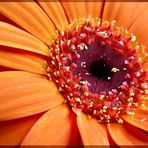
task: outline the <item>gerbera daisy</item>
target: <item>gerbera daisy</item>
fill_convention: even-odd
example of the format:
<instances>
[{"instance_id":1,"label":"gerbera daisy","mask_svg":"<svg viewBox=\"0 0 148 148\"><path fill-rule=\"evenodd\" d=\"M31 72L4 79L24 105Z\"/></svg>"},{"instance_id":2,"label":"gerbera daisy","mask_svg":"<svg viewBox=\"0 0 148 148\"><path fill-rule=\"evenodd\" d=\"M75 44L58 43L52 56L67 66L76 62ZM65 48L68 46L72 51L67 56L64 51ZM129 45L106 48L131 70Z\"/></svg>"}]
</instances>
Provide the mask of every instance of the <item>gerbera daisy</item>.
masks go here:
<instances>
[{"instance_id":1,"label":"gerbera daisy","mask_svg":"<svg viewBox=\"0 0 148 148\"><path fill-rule=\"evenodd\" d=\"M62 1L48 2L36 1L28 2L0 2L0 102L0 145L84 145L96 145L109 146L114 145L118 146L127 145L148 145L148 138L147 134L148 128L147 75L147 49L148 43L146 38L148 29L147 24L148 4L143 2L89 2L85 1L77 2Z\"/></svg>"}]
</instances>

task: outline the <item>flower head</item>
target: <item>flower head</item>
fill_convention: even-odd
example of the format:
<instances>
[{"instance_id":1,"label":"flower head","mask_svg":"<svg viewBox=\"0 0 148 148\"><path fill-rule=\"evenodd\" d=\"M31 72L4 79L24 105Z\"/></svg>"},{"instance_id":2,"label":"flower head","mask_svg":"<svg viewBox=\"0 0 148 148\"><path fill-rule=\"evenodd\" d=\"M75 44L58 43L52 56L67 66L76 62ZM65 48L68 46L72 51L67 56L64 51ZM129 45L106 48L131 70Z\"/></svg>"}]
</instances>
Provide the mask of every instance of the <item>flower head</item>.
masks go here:
<instances>
[{"instance_id":1,"label":"flower head","mask_svg":"<svg viewBox=\"0 0 148 148\"><path fill-rule=\"evenodd\" d=\"M1 31L0 44L1 47L0 52L0 89L1 87L0 96L0 127L1 131L0 142L2 146L7 144L14 145L104 145L147 145L147 133L148 129L147 122L147 53L146 48L147 44L145 24L142 28L139 26L146 17L147 11L146 7L148 3L92 2L38 2L23 2L19 3L13 2L0 2L1 18L0 27ZM137 8L134 14L135 8ZM129 32L135 33L135 35Z\"/></svg>"}]
</instances>

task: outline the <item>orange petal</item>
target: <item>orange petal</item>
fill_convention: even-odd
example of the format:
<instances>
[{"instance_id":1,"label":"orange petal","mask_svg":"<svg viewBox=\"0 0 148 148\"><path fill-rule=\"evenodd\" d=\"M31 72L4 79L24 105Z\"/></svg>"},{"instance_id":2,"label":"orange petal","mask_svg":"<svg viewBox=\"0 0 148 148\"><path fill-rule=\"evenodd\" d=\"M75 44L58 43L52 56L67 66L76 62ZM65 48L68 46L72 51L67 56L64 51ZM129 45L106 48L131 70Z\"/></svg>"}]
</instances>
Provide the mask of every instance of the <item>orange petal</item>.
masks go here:
<instances>
[{"instance_id":1,"label":"orange petal","mask_svg":"<svg viewBox=\"0 0 148 148\"><path fill-rule=\"evenodd\" d=\"M40 119L33 127L25 138L23 142L22 141L22 145L68 145L72 135L76 133L72 133L76 130L72 127L75 123L75 116L69 109L67 105L63 104L54 108L43 115Z\"/></svg>"},{"instance_id":2,"label":"orange petal","mask_svg":"<svg viewBox=\"0 0 148 148\"><path fill-rule=\"evenodd\" d=\"M148 111L148 101L142 101L145 103L141 105L143 106L139 107L144 110Z\"/></svg>"},{"instance_id":3,"label":"orange petal","mask_svg":"<svg viewBox=\"0 0 148 148\"><path fill-rule=\"evenodd\" d=\"M141 97L140 96L140 101L147 101L143 103L148 103L148 94L146 94L144 95Z\"/></svg>"},{"instance_id":4,"label":"orange petal","mask_svg":"<svg viewBox=\"0 0 148 148\"><path fill-rule=\"evenodd\" d=\"M143 10L147 8L147 6L148 6L146 2L144 3L143 1L142 3L138 2L134 3L136 2L106 2L105 5L103 13L103 20L110 21L115 20L117 21L117 25L120 27L125 27L127 30L137 18L143 11Z\"/></svg>"},{"instance_id":5,"label":"orange petal","mask_svg":"<svg viewBox=\"0 0 148 148\"><path fill-rule=\"evenodd\" d=\"M41 6L45 11L50 18L51 19L58 29L59 29L66 23L68 23L68 21L66 17L65 13L62 7L62 6L59 1L53 1L55 2L50 1L49 3L49 1L45 3L46 2L39 1L39 3Z\"/></svg>"},{"instance_id":6,"label":"orange petal","mask_svg":"<svg viewBox=\"0 0 148 148\"><path fill-rule=\"evenodd\" d=\"M144 47L145 45L147 49L148 45L147 37L148 31L148 21L147 19L148 9L144 9L146 10L142 12L136 19L132 25L129 30L136 35L137 39L137 40L139 43L144 45ZM146 4L144 5L148 7L148 3ZM148 50L146 51L147 53L148 51Z\"/></svg>"},{"instance_id":7,"label":"orange petal","mask_svg":"<svg viewBox=\"0 0 148 148\"><path fill-rule=\"evenodd\" d=\"M0 72L0 82L2 82L3 80L3 82L14 79L19 78L32 78L33 76L33 78L37 77L38 78L42 78L47 79L45 76L32 73L28 72L20 71L2 71L4 72Z\"/></svg>"},{"instance_id":8,"label":"orange petal","mask_svg":"<svg viewBox=\"0 0 148 148\"><path fill-rule=\"evenodd\" d=\"M0 12L0 21L2 22L6 22L10 24L19 28L19 26L11 20L5 16Z\"/></svg>"},{"instance_id":9,"label":"orange petal","mask_svg":"<svg viewBox=\"0 0 148 148\"><path fill-rule=\"evenodd\" d=\"M124 126L127 130L127 131L139 139L141 139L143 141L147 142L148 145L148 136L147 132L144 131L126 122L124 122Z\"/></svg>"},{"instance_id":10,"label":"orange petal","mask_svg":"<svg viewBox=\"0 0 148 148\"><path fill-rule=\"evenodd\" d=\"M0 83L0 120L6 120L18 118L27 116L39 113L47 110L56 106L64 101L60 94L59 94L57 89L55 85L51 82L48 80L31 76L27 76L25 77L18 77L10 79L11 78L6 78L4 82L3 79Z\"/></svg>"},{"instance_id":11,"label":"orange petal","mask_svg":"<svg viewBox=\"0 0 148 148\"><path fill-rule=\"evenodd\" d=\"M140 98L140 102L141 102L139 107L141 107L139 108L147 111L148 111L148 96L145 96Z\"/></svg>"},{"instance_id":12,"label":"orange petal","mask_svg":"<svg viewBox=\"0 0 148 148\"><path fill-rule=\"evenodd\" d=\"M101 16L101 12L103 4L103 2L99 1L101 2L93 1L87 1L85 2L86 6L86 16L96 17L100 17Z\"/></svg>"},{"instance_id":13,"label":"orange petal","mask_svg":"<svg viewBox=\"0 0 148 148\"><path fill-rule=\"evenodd\" d=\"M0 66L0 72L5 71L13 71L15 69L7 68L9 67Z\"/></svg>"},{"instance_id":14,"label":"orange petal","mask_svg":"<svg viewBox=\"0 0 148 148\"><path fill-rule=\"evenodd\" d=\"M76 2L65 1L61 1L61 3L65 11L67 16L68 16L69 20L73 20L72 21L75 19L82 18L82 17L86 17L86 8L84 0L80 1L82 2L74 1Z\"/></svg>"},{"instance_id":15,"label":"orange petal","mask_svg":"<svg viewBox=\"0 0 148 148\"><path fill-rule=\"evenodd\" d=\"M0 66L10 67L11 68L27 71L46 75L47 62L43 59L44 58L36 54L33 54L33 53L21 50L15 49L8 47L4 46L0 46Z\"/></svg>"},{"instance_id":16,"label":"orange petal","mask_svg":"<svg viewBox=\"0 0 148 148\"><path fill-rule=\"evenodd\" d=\"M125 125L124 124L114 123L110 123L112 124L108 124L107 126L110 134L113 139L117 145L122 146L126 144L127 146L134 145L144 145L148 144L148 143L140 139L134 135L129 132L129 130L127 130Z\"/></svg>"},{"instance_id":17,"label":"orange petal","mask_svg":"<svg viewBox=\"0 0 148 148\"><path fill-rule=\"evenodd\" d=\"M133 116L125 115L123 117L124 120L133 125L137 127L146 131L148 131L148 110L145 110L138 108L134 111L135 114Z\"/></svg>"},{"instance_id":18,"label":"orange petal","mask_svg":"<svg viewBox=\"0 0 148 148\"><path fill-rule=\"evenodd\" d=\"M75 125L72 126L76 125L75 126L74 128L72 128L71 134L72 132L69 144L69 146L82 146L83 148L83 144L78 128L76 123L76 119L75 122L71 123Z\"/></svg>"},{"instance_id":19,"label":"orange petal","mask_svg":"<svg viewBox=\"0 0 148 148\"><path fill-rule=\"evenodd\" d=\"M84 145L109 145L109 144L106 131L105 130L102 125L98 123L96 119L92 118L90 118L86 115L82 113L81 113L79 114L78 114L77 118L77 122L81 137Z\"/></svg>"},{"instance_id":20,"label":"orange petal","mask_svg":"<svg viewBox=\"0 0 148 148\"><path fill-rule=\"evenodd\" d=\"M0 45L8 46L10 47L14 47L20 49L31 51L45 55L49 56L49 50L47 46L38 39L28 33L13 26L7 23L1 22L0 23L0 31L1 29L0 36Z\"/></svg>"},{"instance_id":21,"label":"orange petal","mask_svg":"<svg viewBox=\"0 0 148 148\"><path fill-rule=\"evenodd\" d=\"M41 116L39 115L35 115L37 116L32 116L24 118L7 121L4 121L0 122L0 146L5 145L5 146L8 145L10 146L15 145L15 146L20 144L30 129L38 119Z\"/></svg>"},{"instance_id":22,"label":"orange petal","mask_svg":"<svg viewBox=\"0 0 148 148\"><path fill-rule=\"evenodd\" d=\"M46 43L47 44L49 44L52 38L52 34L54 33L55 29L55 28L53 24L43 10L34 2L28 2L22 1L21 3L15 2L0 2L0 12L4 15L6 16L17 24L24 29L38 38L42 41Z\"/></svg>"},{"instance_id":23,"label":"orange petal","mask_svg":"<svg viewBox=\"0 0 148 148\"><path fill-rule=\"evenodd\" d=\"M120 148L118 146L112 138L111 135L110 135L108 130L107 129L108 140L111 147ZM107 128L107 127L106 126L106 128Z\"/></svg>"}]
</instances>

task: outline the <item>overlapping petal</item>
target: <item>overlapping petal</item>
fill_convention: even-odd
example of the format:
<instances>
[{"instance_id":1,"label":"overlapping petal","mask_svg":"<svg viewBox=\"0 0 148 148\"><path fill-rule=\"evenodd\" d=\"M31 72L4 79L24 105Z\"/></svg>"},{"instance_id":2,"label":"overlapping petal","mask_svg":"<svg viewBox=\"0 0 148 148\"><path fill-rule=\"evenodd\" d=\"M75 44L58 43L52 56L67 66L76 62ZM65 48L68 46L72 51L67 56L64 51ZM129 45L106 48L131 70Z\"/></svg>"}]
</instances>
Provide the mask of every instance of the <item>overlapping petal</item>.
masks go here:
<instances>
[{"instance_id":1,"label":"overlapping petal","mask_svg":"<svg viewBox=\"0 0 148 148\"><path fill-rule=\"evenodd\" d=\"M146 52L148 52L148 47L147 49L148 45L147 37L148 31L148 22L147 18L148 10L148 5L146 2L145 7L146 5L146 9L140 14L139 15L132 24L129 30L131 32L135 34L137 38L137 40L140 44L145 46L146 48Z\"/></svg>"},{"instance_id":2,"label":"overlapping petal","mask_svg":"<svg viewBox=\"0 0 148 148\"><path fill-rule=\"evenodd\" d=\"M37 116L32 116L24 118L14 120L6 121L1 121L0 124L0 143L1 147L2 145L5 146L3 145L11 146L9 145L13 146L13 145L15 146L20 144L30 129L38 119L41 116L39 115L35 115Z\"/></svg>"},{"instance_id":3,"label":"overlapping petal","mask_svg":"<svg viewBox=\"0 0 148 148\"><path fill-rule=\"evenodd\" d=\"M147 132L144 132L146 131L139 129L141 128L136 128L138 127L131 125L133 124L130 124L125 121L124 120L124 125L125 127L128 131L130 133L138 138L143 141L147 143L146 145L148 145L148 136Z\"/></svg>"},{"instance_id":4,"label":"overlapping petal","mask_svg":"<svg viewBox=\"0 0 148 148\"><path fill-rule=\"evenodd\" d=\"M0 81L1 83L7 81L18 78L33 78L31 77L35 78L38 78L47 79L45 76L33 73L22 71L2 71L4 72L0 72Z\"/></svg>"},{"instance_id":5,"label":"overlapping petal","mask_svg":"<svg viewBox=\"0 0 148 148\"><path fill-rule=\"evenodd\" d=\"M38 1L40 5L51 19L58 29L61 29L63 27L65 23L68 23L68 21L66 17L66 15L60 2L58 1L46 1L46 3L42 1Z\"/></svg>"},{"instance_id":6,"label":"overlapping petal","mask_svg":"<svg viewBox=\"0 0 148 148\"><path fill-rule=\"evenodd\" d=\"M117 145L122 146L126 144L127 146L142 145L146 146L148 144L147 142L142 140L135 135L129 132L130 129L128 129L127 130L126 125L117 123L112 123L107 126L110 134L113 139L116 143Z\"/></svg>"},{"instance_id":7,"label":"overlapping petal","mask_svg":"<svg viewBox=\"0 0 148 148\"><path fill-rule=\"evenodd\" d=\"M123 118L124 120L133 125L137 127L146 131L148 131L148 110L143 110L139 108L138 108L133 112L136 113L132 116L124 115Z\"/></svg>"},{"instance_id":8,"label":"overlapping petal","mask_svg":"<svg viewBox=\"0 0 148 148\"><path fill-rule=\"evenodd\" d=\"M90 118L86 115L82 113L81 113L77 115L77 122L78 126L81 136L82 140L84 145L96 145L94 146L99 145L108 146L109 144L107 136L107 134L104 127L98 123L96 119L92 118Z\"/></svg>"},{"instance_id":9,"label":"overlapping petal","mask_svg":"<svg viewBox=\"0 0 148 148\"><path fill-rule=\"evenodd\" d=\"M37 121L35 125L33 127L29 132L22 143L22 145L69 145L71 138L75 133L77 130L75 124L76 124L76 120L75 116L69 109L66 104L62 104L58 106L49 111L42 116L39 121Z\"/></svg>"},{"instance_id":10,"label":"overlapping petal","mask_svg":"<svg viewBox=\"0 0 148 148\"><path fill-rule=\"evenodd\" d=\"M65 11L67 16L68 16L69 20L71 21L75 19L80 19L78 18L86 17L86 7L84 1L85 0L83 0L79 2L77 1L74 2L70 1L61 1L61 3Z\"/></svg>"},{"instance_id":11,"label":"overlapping petal","mask_svg":"<svg viewBox=\"0 0 148 148\"><path fill-rule=\"evenodd\" d=\"M17 48L12 48L4 46L0 46L0 66L2 66L16 69L21 70L32 72L34 73L46 75L46 73L47 63L43 57L33 53L16 49Z\"/></svg>"},{"instance_id":12,"label":"overlapping petal","mask_svg":"<svg viewBox=\"0 0 148 148\"><path fill-rule=\"evenodd\" d=\"M147 9L148 5L146 2L105 2L105 4L103 14L103 20L108 21L116 20L117 21L117 25L121 27L123 27L127 29L129 28L141 13L143 13L144 10ZM139 28L140 28L140 26L136 26Z\"/></svg>"},{"instance_id":13,"label":"overlapping petal","mask_svg":"<svg viewBox=\"0 0 148 148\"><path fill-rule=\"evenodd\" d=\"M50 44L51 39L52 41L52 36L55 31L55 28L53 24L48 17L36 3L32 1L33 2L20 1L22 2L0 2L0 13L4 15L24 29L38 38L42 41L46 43L46 44ZM20 12L21 9L21 14Z\"/></svg>"},{"instance_id":14,"label":"overlapping petal","mask_svg":"<svg viewBox=\"0 0 148 148\"><path fill-rule=\"evenodd\" d=\"M85 2L86 8L86 16L97 17L99 18L101 15L103 4L103 0L102 2L100 1L101 2L93 1L87 1Z\"/></svg>"},{"instance_id":15,"label":"overlapping petal","mask_svg":"<svg viewBox=\"0 0 148 148\"><path fill-rule=\"evenodd\" d=\"M23 77L17 77L18 73L15 75L16 77L11 77L11 79L7 73L4 81L2 76L2 79L0 76L0 91L1 89L0 98L0 120L6 120L18 118L27 116L43 112L56 106L63 102L63 98L59 94L57 89L55 85L51 82L45 79L36 77L29 75L26 74L26 77L22 76ZM3 74L1 71L0 75Z\"/></svg>"},{"instance_id":16,"label":"overlapping petal","mask_svg":"<svg viewBox=\"0 0 148 148\"><path fill-rule=\"evenodd\" d=\"M0 22L0 45L2 45L16 48L24 50L32 51L33 52L42 54L48 56L49 54L49 50L47 46L42 42L41 41L30 34L9 24L4 22Z\"/></svg>"}]
</instances>

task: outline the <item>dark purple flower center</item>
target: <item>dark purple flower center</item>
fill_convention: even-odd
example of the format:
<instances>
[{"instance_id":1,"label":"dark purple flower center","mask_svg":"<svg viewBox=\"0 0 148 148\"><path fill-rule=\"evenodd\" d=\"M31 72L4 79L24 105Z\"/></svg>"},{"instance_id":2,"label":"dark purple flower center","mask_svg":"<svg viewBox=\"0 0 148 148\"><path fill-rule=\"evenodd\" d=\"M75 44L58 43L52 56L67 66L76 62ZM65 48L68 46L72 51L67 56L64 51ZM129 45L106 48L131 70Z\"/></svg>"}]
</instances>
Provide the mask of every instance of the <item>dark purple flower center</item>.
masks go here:
<instances>
[{"instance_id":1,"label":"dark purple flower center","mask_svg":"<svg viewBox=\"0 0 148 148\"><path fill-rule=\"evenodd\" d=\"M84 81L88 81L90 85L89 88L89 90L93 93L99 93L103 91L107 91L106 92L112 89L118 89L118 88L124 80L126 78L124 78L127 73L123 68L124 68L124 62L126 58L122 56L116 52L115 51L113 47L104 45L105 46L101 46L101 44L95 42L90 45L87 50L79 52L80 58L77 60L75 62L77 66L77 67L74 73L76 75L80 73L81 75L81 80ZM115 69L118 71L113 71L113 69Z\"/></svg>"},{"instance_id":2,"label":"dark purple flower center","mask_svg":"<svg viewBox=\"0 0 148 148\"><path fill-rule=\"evenodd\" d=\"M100 79L105 82L105 81L109 81L112 77L113 73L111 72L111 68L110 64L105 61L106 60L101 59L101 61L99 58L98 60L94 60L91 64L90 62L89 71L88 71L90 74L90 76L95 77L98 79Z\"/></svg>"}]
</instances>

